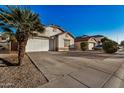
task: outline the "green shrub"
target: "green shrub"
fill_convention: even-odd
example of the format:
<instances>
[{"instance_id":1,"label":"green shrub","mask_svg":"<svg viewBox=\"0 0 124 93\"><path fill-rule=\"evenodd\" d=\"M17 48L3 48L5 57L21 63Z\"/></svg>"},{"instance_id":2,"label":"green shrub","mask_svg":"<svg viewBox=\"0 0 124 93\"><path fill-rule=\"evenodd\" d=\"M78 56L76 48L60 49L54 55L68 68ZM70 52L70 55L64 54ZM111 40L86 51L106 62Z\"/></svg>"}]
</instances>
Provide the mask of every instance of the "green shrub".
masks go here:
<instances>
[{"instance_id":1,"label":"green shrub","mask_svg":"<svg viewBox=\"0 0 124 93\"><path fill-rule=\"evenodd\" d=\"M102 43L106 41L107 41L111 40L106 37L102 38L101 41Z\"/></svg>"},{"instance_id":2,"label":"green shrub","mask_svg":"<svg viewBox=\"0 0 124 93\"><path fill-rule=\"evenodd\" d=\"M105 40L107 41L104 41L102 46L104 51L107 53L115 53L117 50L118 49L117 44L115 41L109 40Z\"/></svg>"},{"instance_id":3,"label":"green shrub","mask_svg":"<svg viewBox=\"0 0 124 93\"><path fill-rule=\"evenodd\" d=\"M87 50L88 46L88 42L81 42L80 45L82 51L83 51Z\"/></svg>"},{"instance_id":4,"label":"green shrub","mask_svg":"<svg viewBox=\"0 0 124 93\"><path fill-rule=\"evenodd\" d=\"M124 46L124 39L123 42L122 40L120 45L123 46Z\"/></svg>"}]
</instances>

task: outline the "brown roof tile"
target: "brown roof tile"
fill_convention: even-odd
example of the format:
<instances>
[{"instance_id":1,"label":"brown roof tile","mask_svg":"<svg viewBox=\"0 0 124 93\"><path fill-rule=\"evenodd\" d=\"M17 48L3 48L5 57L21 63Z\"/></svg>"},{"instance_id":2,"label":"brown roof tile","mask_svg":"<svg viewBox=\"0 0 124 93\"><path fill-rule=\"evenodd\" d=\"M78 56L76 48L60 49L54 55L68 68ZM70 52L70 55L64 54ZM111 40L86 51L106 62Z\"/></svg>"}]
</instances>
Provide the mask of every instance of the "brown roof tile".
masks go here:
<instances>
[{"instance_id":1,"label":"brown roof tile","mask_svg":"<svg viewBox=\"0 0 124 93\"><path fill-rule=\"evenodd\" d=\"M83 41L87 41L91 38L93 38L95 41L95 38L88 36L87 37L83 37L77 38L76 37L75 42Z\"/></svg>"}]
</instances>

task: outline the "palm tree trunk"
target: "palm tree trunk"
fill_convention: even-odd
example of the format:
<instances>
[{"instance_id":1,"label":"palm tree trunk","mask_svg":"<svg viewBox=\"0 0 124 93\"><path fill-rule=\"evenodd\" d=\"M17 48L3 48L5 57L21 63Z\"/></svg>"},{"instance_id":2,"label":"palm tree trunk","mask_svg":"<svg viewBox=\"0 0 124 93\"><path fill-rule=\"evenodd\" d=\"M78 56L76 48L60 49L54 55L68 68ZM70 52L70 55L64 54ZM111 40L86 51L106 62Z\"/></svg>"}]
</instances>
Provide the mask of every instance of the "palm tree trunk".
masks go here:
<instances>
[{"instance_id":1,"label":"palm tree trunk","mask_svg":"<svg viewBox=\"0 0 124 93\"><path fill-rule=\"evenodd\" d=\"M27 40L20 42L19 43L18 56L18 65L21 65L22 62L25 54L25 49L27 42Z\"/></svg>"}]
</instances>

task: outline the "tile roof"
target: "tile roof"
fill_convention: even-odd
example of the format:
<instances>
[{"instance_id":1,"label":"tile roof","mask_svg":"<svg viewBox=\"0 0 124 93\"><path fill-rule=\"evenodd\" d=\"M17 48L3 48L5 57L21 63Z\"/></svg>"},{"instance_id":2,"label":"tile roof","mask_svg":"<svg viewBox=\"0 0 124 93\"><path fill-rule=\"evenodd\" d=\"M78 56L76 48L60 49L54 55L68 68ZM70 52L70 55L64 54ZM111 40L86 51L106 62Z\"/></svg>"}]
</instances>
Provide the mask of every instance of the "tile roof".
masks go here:
<instances>
[{"instance_id":1,"label":"tile roof","mask_svg":"<svg viewBox=\"0 0 124 93\"><path fill-rule=\"evenodd\" d=\"M75 42L82 41L87 41L91 38L93 37L88 36L86 37L82 37L78 38L80 37L76 38L75 37Z\"/></svg>"}]
</instances>

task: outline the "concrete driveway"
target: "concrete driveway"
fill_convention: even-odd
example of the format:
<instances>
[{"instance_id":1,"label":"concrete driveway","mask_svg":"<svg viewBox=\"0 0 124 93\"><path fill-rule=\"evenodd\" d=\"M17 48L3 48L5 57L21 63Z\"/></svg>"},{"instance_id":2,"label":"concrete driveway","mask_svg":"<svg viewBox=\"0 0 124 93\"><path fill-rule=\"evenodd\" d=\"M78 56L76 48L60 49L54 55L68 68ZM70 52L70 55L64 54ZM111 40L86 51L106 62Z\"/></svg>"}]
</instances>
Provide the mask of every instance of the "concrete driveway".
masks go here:
<instances>
[{"instance_id":1,"label":"concrete driveway","mask_svg":"<svg viewBox=\"0 0 124 93\"><path fill-rule=\"evenodd\" d=\"M42 86L38 86L40 87L57 88L84 88L88 87L91 88L110 87L124 87L124 54L123 52L111 55L110 54L106 54L99 52L89 51L87 52L42 52L32 53L28 53L28 55L33 62L40 70L48 80L49 82L46 84Z\"/></svg>"}]
</instances>

